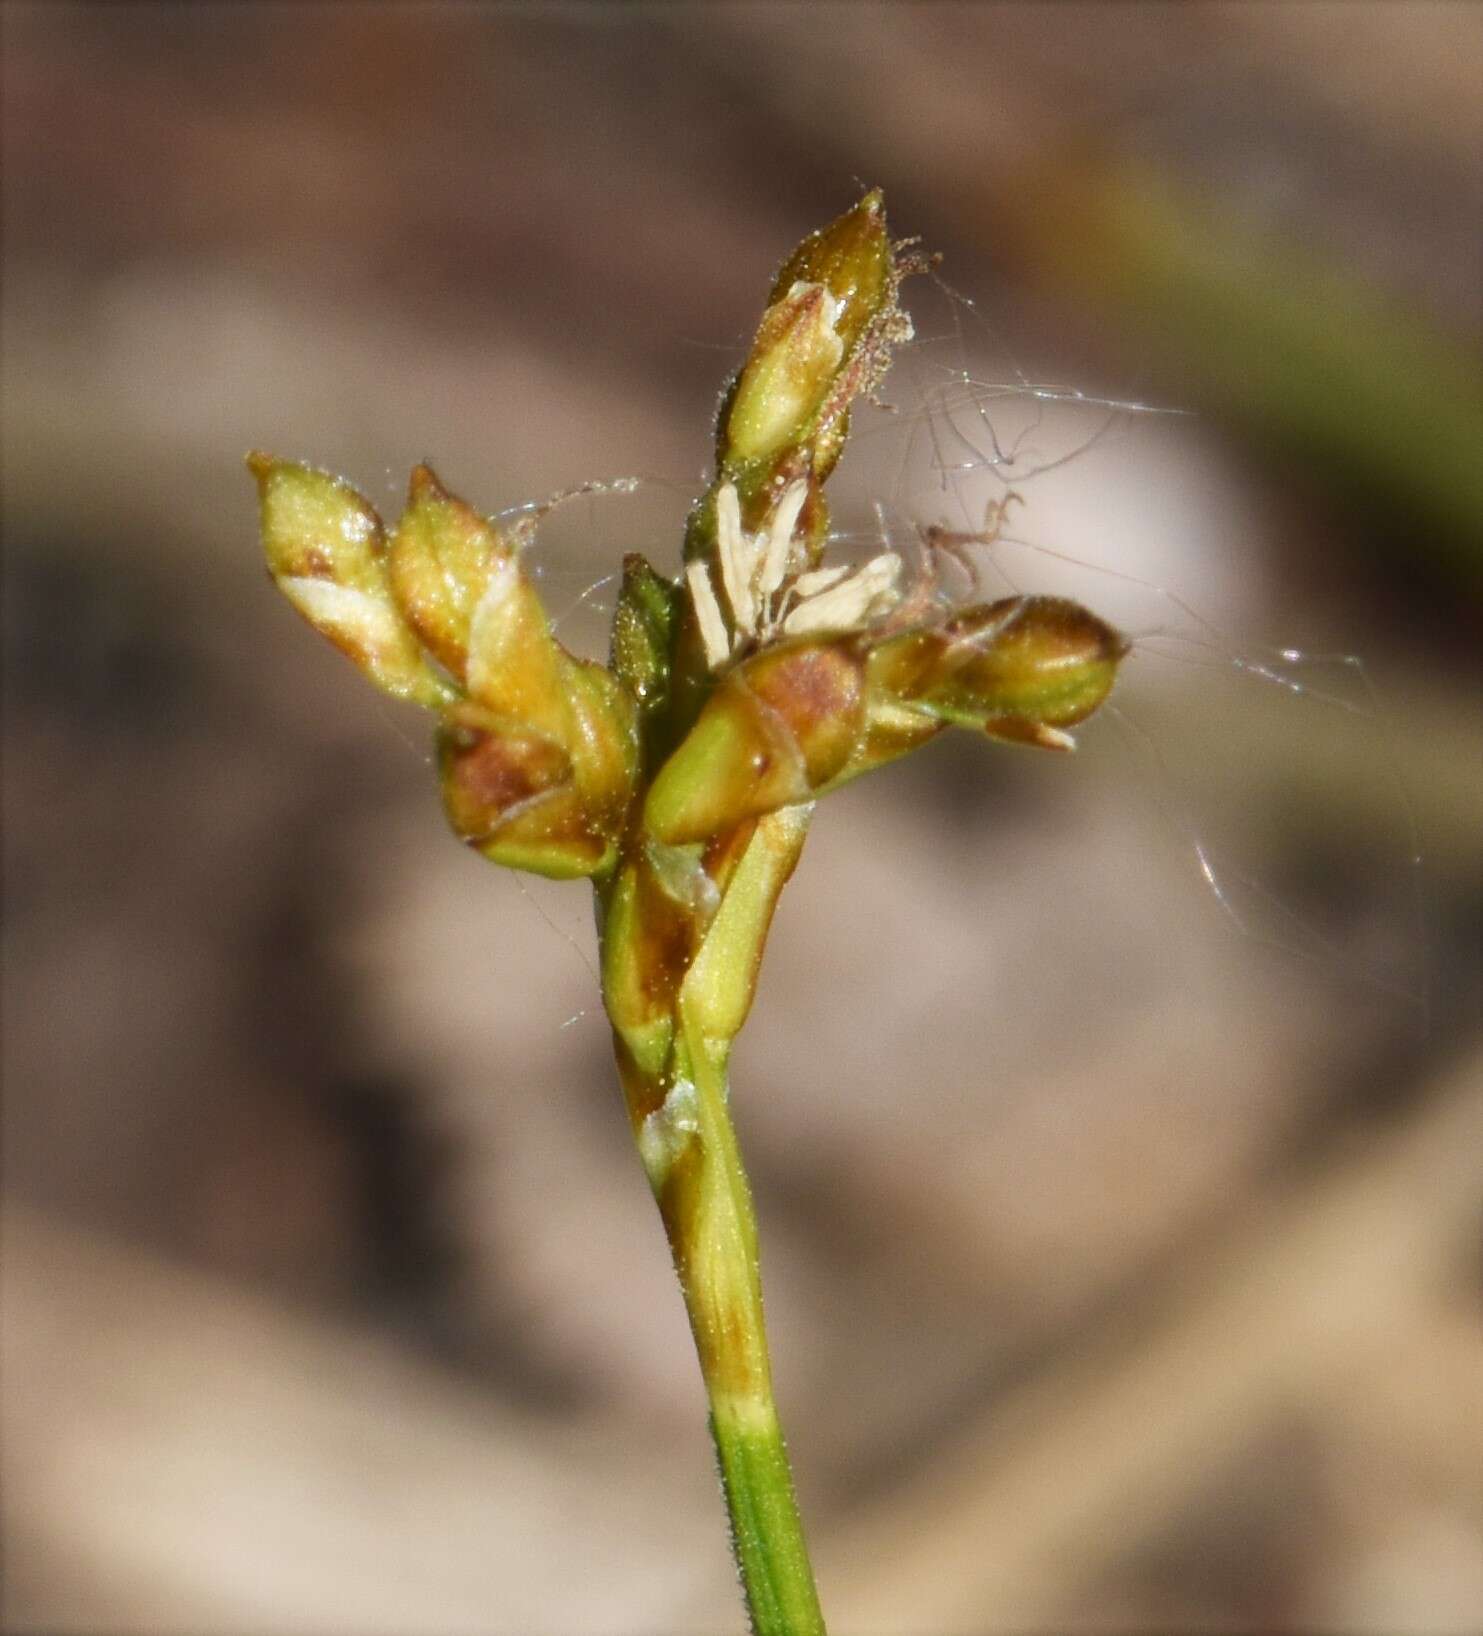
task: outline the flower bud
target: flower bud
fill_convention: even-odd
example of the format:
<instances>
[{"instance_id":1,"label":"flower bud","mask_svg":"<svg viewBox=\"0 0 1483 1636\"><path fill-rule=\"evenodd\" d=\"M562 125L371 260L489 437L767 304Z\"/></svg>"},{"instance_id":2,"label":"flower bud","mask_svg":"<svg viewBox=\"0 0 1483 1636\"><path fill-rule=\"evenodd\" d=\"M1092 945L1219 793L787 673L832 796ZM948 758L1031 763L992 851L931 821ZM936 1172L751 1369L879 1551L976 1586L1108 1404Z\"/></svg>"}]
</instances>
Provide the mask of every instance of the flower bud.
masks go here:
<instances>
[{"instance_id":1,"label":"flower bud","mask_svg":"<svg viewBox=\"0 0 1483 1636\"><path fill-rule=\"evenodd\" d=\"M769 648L727 673L686 737L662 767L651 788L643 811L647 833L665 844L680 845L706 839L779 807L806 801L838 775L857 746L865 725L864 665L850 642L804 641Z\"/></svg>"},{"instance_id":2,"label":"flower bud","mask_svg":"<svg viewBox=\"0 0 1483 1636\"><path fill-rule=\"evenodd\" d=\"M855 369L877 335L900 317L895 306L896 275L880 192L874 191L830 225L806 238L779 270L749 356L723 406L718 433L718 465L723 476L734 476L747 466L828 432L830 466L839 440L835 424L875 367ZM819 451L810 449L810 461L817 469Z\"/></svg>"},{"instance_id":3,"label":"flower bud","mask_svg":"<svg viewBox=\"0 0 1483 1636\"><path fill-rule=\"evenodd\" d=\"M478 694L450 713L440 744L445 807L454 830L494 861L562 878L599 872L613 862L637 775L638 737L633 702L608 670L594 663L574 660L559 649L554 698L524 700L531 708L524 717L494 709Z\"/></svg>"},{"instance_id":4,"label":"flower bud","mask_svg":"<svg viewBox=\"0 0 1483 1636\"><path fill-rule=\"evenodd\" d=\"M262 536L269 569L277 585L299 612L386 692L435 709L453 698L453 691L424 660L415 637L396 604L389 578L384 527L374 508L348 483L327 473L256 452L247 461L259 485Z\"/></svg>"},{"instance_id":5,"label":"flower bud","mask_svg":"<svg viewBox=\"0 0 1483 1636\"><path fill-rule=\"evenodd\" d=\"M723 430L720 455L727 470L735 469L798 441L823 400L845 351L836 327L839 305L824 284L797 282L765 311L750 356L738 381Z\"/></svg>"},{"instance_id":6,"label":"flower bud","mask_svg":"<svg viewBox=\"0 0 1483 1636\"><path fill-rule=\"evenodd\" d=\"M567 746L496 716L474 703L458 705L448 713L437 740L445 812L455 833L492 861L555 878L571 878L599 873L614 862L633 771L632 747L614 736L608 716L611 702L583 669L574 681L572 742Z\"/></svg>"},{"instance_id":7,"label":"flower bud","mask_svg":"<svg viewBox=\"0 0 1483 1636\"><path fill-rule=\"evenodd\" d=\"M561 752L544 740L469 726L445 727L439 734L439 753L446 813L453 831L490 861L556 879L578 878L595 874L612 855L611 842L591 827Z\"/></svg>"},{"instance_id":8,"label":"flower bud","mask_svg":"<svg viewBox=\"0 0 1483 1636\"><path fill-rule=\"evenodd\" d=\"M995 738L1069 750L1074 743L1064 729L1085 719L1106 699L1128 646L1126 638L1078 604L1056 597L1024 595L966 609L939 628L914 631L886 642L871 659L871 682L877 697L953 723L977 728Z\"/></svg>"},{"instance_id":9,"label":"flower bud","mask_svg":"<svg viewBox=\"0 0 1483 1636\"><path fill-rule=\"evenodd\" d=\"M466 680L469 695L493 715L546 734L558 743L567 743L570 731L564 682L567 667L573 662L551 636L548 620L537 593L513 556L495 559L469 625Z\"/></svg>"},{"instance_id":10,"label":"flower bud","mask_svg":"<svg viewBox=\"0 0 1483 1636\"><path fill-rule=\"evenodd\" d=\"M513 555L509 542L467 504L446 491L429 466L420 464L412 471L407 507L398 523L390 550L390 581L400 607L425 647L450 674L462 681L466 676L470 627L477 604L487 588L493 564Z\"/></svg>"},{"instance_id":11,"label":"flower bud","mask_svg":"<svg viewBox=\"0 0 1483 1636\"><path fill-rule=\"evenodd\" d=\"M779 269L769 300L772 304L798 281L824 284L837 303L835 329L845 346L853 346L894 295L892 252L886 229L883 193L875 188L839 218L805 238Z\"/></svg>"}]
</instances>

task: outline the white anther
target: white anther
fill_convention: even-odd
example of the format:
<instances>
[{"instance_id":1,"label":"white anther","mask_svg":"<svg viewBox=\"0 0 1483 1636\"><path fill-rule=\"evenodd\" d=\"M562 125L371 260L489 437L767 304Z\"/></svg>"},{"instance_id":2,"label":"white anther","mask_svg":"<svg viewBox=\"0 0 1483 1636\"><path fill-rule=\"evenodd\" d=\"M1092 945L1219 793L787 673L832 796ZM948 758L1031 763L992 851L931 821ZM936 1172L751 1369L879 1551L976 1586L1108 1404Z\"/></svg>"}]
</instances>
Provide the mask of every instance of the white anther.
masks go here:
<instances>
[{"instance_id":1,"label":"white anther","mask_svg":"<svg viewBox=\"0 0 1483 1636\"><path fill-rule=\"evenodd\" d=\"M794 635L849 629L887 612L899 598L898 583L902 566L900 557L894 553L882 553L839 581L796 605L782 622L782 634Z\"/></svg>"},{"instance_id":2,"label":"white anther","mask_svg":"<svg viewBox=\"0 0 1483 1636\"><path fill-rule=\"evenodd\" d=\"M808 487L806 480L799 479L787 487L779 498L769 525L760 569L756 581L758 593L765 601L775 592L786 574L790 556L794 530L807 497Z\"/></svg>"},{"instance_id":3,"label":"white anther","mask_svg":"<svg viewBox=\"0 0 1483 1636\"><path fill-rule=\"evenodd\" d=\"M901 557L886 551L857 569L837 566L810 570L788 579L794 561L795 531L809 494L807 479L797 479L782 490L762 531L751 537L743 529L736 487L728 482L717 489L714 504L718 572L731 614L729 625L717 596L713 577L699 560L686 566L686 575L709 668L716 671L750 643L764 644L780 633L790 635L849 629L882 615L900 600Z\"/></svg>"},{"instance_id":4,"label":"white anther","mask_svg":"<svg viewBox=\"0 0 1483 1636\"><path fill-rule=\"evenodd\" d=\"M730 644L725 621L714 593L706 566L698 559L686 565L685 574L700 631L708 667L714 670L720 667L730 655Z\"/></svg>"},{"instance_id":5,"label":"white anther","mask_svg":"<svg viewBox=\"0 0 1483 1636\"><path fill-rule=\"evenodd\" d=\"M852 571L848 564L838 564L827 567L808 571L798 576L792 587L792 592L796 599L803 600L816 595L845 579Z\"/></svg>"},{"instance_id":6,"label":"white anther","mask_svg":"<svg viewBox=\"0 0 1483 1636\"><path fill-rule=\"evenodd\" d=\"M722 581L738 632L747 635L755 634L757 626L757 612L753 591L759 547L742 529L738 496L735 487L728 482L717 491L715 505L717 552Z\"/></svg>"}]
</instances>

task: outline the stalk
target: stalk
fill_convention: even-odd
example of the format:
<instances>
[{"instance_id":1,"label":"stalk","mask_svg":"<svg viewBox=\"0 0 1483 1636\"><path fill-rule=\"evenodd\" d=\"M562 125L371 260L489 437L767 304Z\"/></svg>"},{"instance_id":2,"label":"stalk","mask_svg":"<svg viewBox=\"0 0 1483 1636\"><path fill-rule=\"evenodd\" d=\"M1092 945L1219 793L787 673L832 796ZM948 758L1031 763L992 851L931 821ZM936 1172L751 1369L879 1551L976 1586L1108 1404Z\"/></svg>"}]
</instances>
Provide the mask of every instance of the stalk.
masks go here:
<instances>
[{"instance_id":1,"label":"stalk","mask_svg":"<svg viewBox=\"0 0 1483 1636\"><path fill-rule=\"evenodd\" d=\"M824 1626L773 1389L764 1319L753 1202L729 1111L726 1063L712 1063L702 1042L685 1041L680 1051L694 1066L700 1127L698 1159L659 1202L696 1344L710 1407L709 1421L729 1516L731 1542L755 1636L822 1636Z\"/></svg>"},{"instance_id":2,"label":"stalk","mask_svg":"<svg viewBox=\"0 0 1483 1636\"><path fill-rule=\"evenodd\" d=\"M709 1421L729 1517L731 1543L755 1636L822 1636L824 1627L774 1395L763 1308L755 1209L729 1109L728 1069L732 1043L746 1018L773 911L801 851L812 813L811 803L773 812L754 826L728 870L719 905L677 959L673 922L665 916L659 929L638 905L657 900L646 857L651 842L639 831L624 848L626 869L600 892L605 990L621 1077L636 1143L659 1208L686 1307L709 1404ZM657 1051L652 1003L656 987L669 995Z\"/></svg>"}]
</instances>

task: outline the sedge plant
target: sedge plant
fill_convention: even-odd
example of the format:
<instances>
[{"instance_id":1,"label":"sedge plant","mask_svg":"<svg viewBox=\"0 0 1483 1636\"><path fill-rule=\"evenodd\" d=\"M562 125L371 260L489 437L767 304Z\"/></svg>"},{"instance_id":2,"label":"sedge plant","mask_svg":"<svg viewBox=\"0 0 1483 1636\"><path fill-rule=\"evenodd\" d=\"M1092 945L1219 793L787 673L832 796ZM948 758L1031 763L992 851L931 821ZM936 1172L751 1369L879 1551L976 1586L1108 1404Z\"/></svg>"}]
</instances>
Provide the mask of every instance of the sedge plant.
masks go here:
<instances>
[{"instance_id":1,"label":"sedge plant","mask_svg":"<svg viewBox=\"0 0 1483 1636\"><path fill-rule=\"evenodd\" d=\"M824 1629L772 1387L753 1203L728 1107L728 1058L750 1008L773 912L801 854L817 799L957 726L1000 742L1070 750L1070 732L1107 698L1127 642L1075 602L1027 595L962 607L940 592L927 551L918 565L887 549L862 565L830 564L826 485L847 440L851 402L874 389L912 327L897 298L903 278L927 263L909 244L891 242L878 190L797 246L776 275L750 350L718 407L715 477L688 513L681 574L670 579L636 553L624 558L607 665L575 657L557 641L523 557L535 524L499 525L446 490L426 464L413 470L406 509L392 531L350 483L317 469L254 452L266 560L280 591L381 689L433 713L443 805L455 834L491 862L557 879L588 878L595 894L602 992L631 1130L666 1232L696 1345L746 1608L757 1636L808 1636Z\"/></svg>"}]
</instances>

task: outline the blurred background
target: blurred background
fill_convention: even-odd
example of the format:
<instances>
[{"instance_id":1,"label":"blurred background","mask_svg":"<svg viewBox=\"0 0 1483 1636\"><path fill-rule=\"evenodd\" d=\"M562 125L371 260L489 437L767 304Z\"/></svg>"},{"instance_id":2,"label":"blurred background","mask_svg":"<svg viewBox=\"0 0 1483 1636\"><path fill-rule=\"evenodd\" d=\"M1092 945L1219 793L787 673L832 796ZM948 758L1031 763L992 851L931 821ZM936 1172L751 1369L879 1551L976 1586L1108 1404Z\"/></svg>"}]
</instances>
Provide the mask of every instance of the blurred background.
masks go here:
<instances>
[{"instance_id":1,"label":"blurred background","mask_svg":"<svg viewBox=\"0 0 1483 1636\"><path fill-rule=\"evenodd\" d=\"M645 476L637 495L570 505L535 547L554 607L600 634L605 576L636 546L673 571L683 508L703 482L716 392L743 352L777 261L869 183L945 263L909 294L919 329L839 473L841 527L975 522L1010 482L1024 495L981 565L985 588L1066 589L1140 637L1117 703L1064 759L952 739L829 800L784 906L736 1072L738 1117L758 1196L778 1384L833 1630L851 1632L1471 1632L1483 1627L1479 930L1480 209L1483 191L1483 12L1453 5L28 6L11 1L3 27L4 850L3 1624L16 1633L678 1633L741 1628L698 1384L657 1221L627 1134L592 978L586 888L520 885L446 837L420 718L381 701L269 588L242 454L256 446L340 470L392 515L414 460L491 512L594 477Z\"/></svg>"}]
</instances>

